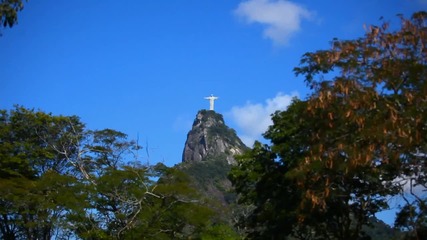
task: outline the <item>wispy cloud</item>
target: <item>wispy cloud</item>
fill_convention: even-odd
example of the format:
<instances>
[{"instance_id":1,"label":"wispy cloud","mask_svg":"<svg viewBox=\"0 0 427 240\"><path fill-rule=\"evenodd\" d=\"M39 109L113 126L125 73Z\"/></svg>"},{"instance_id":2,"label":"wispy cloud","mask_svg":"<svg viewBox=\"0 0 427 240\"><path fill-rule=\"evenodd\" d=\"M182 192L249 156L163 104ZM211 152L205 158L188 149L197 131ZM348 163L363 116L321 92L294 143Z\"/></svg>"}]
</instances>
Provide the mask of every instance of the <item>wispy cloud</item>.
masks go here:
<instances>
[{"instance_id":1,"label":"wispy cloud","mask_svg":"<svg viewBox=\"0 0 427 240\"><path fill-rule=\"evenodd\" d=\"M240 3L235 11L235 14L243 19L248 23L257 23L265 25L264 33L264 37L271 39L276 45L286 45L293 34L294 34L300 30L301 21L305 19L309 20L313 18L314 13L303 7L303 6L287 0L248 0Z\"/></svg>"},{"instance_id":2,"label":"wispy cloud","mask_svg":"<svg viewBox=\"0 0 427 240\"><path fill-rule=\"evenodd\" d=\"M248 102L243 106L234 106L228 114L234 123L235 122L239 129L239 136L242 140L247 146L252 146L255 140L259 140L261 138L261 134L265 132L272 123L271 118L271 114L278 110L285 110L291 102L293 98L299 96L296 92L289 95L279 92L274 98L265 100L265 103L252 103Z\"/></svg>"}]
</instances>

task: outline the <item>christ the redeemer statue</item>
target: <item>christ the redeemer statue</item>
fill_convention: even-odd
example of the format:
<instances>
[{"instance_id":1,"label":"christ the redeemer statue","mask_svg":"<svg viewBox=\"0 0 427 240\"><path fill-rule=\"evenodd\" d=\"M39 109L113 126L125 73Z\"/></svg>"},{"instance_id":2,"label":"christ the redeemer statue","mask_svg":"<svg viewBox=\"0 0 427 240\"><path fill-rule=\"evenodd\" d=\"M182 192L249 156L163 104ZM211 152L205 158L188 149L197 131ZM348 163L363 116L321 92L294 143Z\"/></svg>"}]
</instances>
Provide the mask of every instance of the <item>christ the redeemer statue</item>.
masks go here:
<instances>
[{"instance_id":1,"label":"christ the redeemer statue","mask_svg":"<svg viewBox=\"0 0 427 240\"><path fill-rule=\"evenodd\" d=\"M204 98L210 101L210 109L208 110L214 110L214 101L219 98L212 95L214 94L211 94L211 96L207 97Z\"/></svg>"}]
</instances>

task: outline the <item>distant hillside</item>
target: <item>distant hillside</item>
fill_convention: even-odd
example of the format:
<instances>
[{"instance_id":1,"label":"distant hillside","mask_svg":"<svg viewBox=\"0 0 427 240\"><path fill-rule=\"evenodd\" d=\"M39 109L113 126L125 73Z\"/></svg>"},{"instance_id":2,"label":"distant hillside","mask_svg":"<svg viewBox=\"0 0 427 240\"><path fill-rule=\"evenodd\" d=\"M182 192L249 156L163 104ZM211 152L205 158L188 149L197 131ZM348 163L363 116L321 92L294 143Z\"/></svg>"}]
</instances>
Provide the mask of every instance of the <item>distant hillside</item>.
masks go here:
<instances>
[{"instance_id":1,"label":"distant hillside","mask_svg":"<svg viewBox=\"0 0 427 240\"><path fill-rule=\"evenodd\" d=\"M183 152L182 163L178 167L192 177L196 186L208 196L217 200L222 205L228 205L235 194L231 193L231 183L227 177L232 165L236 163L234 156L242 153L248 149L239 138L234 130L226 126L222 115L210 110L200 110L197 114L191 129L188 133Z\"/></svg>"},{"instance_id":2,"label":"distant hillside","mask_svg":"<svg viewBox=\"0 0 427 240\"><path fill-rule=\"evenodd\" d=\"M231 204L235 202L235 194L228 178L228 174L234 164L236 164L235 156L243 153L248 149L238 137L234 130L226 126L222 115L210 110L200 110L197 114L191 129L188 133L183 152L182 163L177 166L178 168L189 175L193 180L193 185L208 198L211 199L211 206L216 212L220 213L221 221L227 221L231 226L231 212L232 214Z\"/></svg>"}]
</instances>

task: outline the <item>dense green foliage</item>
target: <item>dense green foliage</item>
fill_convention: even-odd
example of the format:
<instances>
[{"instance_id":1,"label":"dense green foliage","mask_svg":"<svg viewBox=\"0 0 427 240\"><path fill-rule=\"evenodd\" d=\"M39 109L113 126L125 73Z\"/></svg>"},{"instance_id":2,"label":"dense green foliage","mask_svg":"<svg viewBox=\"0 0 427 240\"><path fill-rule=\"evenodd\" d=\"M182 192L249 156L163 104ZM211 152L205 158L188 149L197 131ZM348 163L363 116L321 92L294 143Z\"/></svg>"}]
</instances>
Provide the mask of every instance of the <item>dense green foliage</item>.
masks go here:
<instances>
[{"instance_id":1,"label":"dense green foliage","mask_svg":"<svg viewBox=\"0 0 427 240\"><path fill-rule=\"evenodd\" d=\"M211 208L206 207L206 200L191 184L192 179L176 168L168 168L160 164L155 166L142 165L134 157L140 148L136 142L127 140L126 135L111 129L88 131L77 116L55 116L39 111L16 107L13 111L0 111L0 238L5 240L16 239L66 239L70 238L85 239L183 239L230 235L230 230L214 222L216 214Z\"/></svg>"},{"instance_id":2,"label":"dense green foliage","mask_svg":"<svg viewBox=\"0 0 427 240\"><path fill-rule=\"evenodd\" d=\"M219 154L208 158L203 161L190 163L183 163L178 166L178 168L189 175L192 180L192 185L202 193L205 197L211 199L207 203L209 207L215 211L219 215L213 220L221 226L222 230L226 230L235 237L229 239L237 239L237 235L233 227L233 212L239 207L235 205L236 195L231 187L231 183L228 179L228 173L230 172L231 166L227 163L225 154Z\"/></svg>"},{"instance_id":3,"label":"dense green foliage","mask_svg":"<svg viewBox=\"0 0 427 240\"><path fill-rule=\"evenodd\" d=\"M180 165L180 169L185 172L193 178L195 179L195 184L199 185L202 189L207 187L208 183L217 183L225 179L227 179L227 175L231 168L231 166L225 161L225 157L220 154L219 155L209 159L203 160L205 161L196 162L189 164L184 164Z\"/></svg>"},{"instance_id":4,"label":"dense green foliage","mask_svg":"<svg viewBox=\"0 0 427 240\"><path fill-rule=\"evenodd\" d=\"M376 240L401 240L405 239L405 234L397 229L393 228L390 227L383 222L377 219L373 218L371 218L369 222L369 226L364 226L363 230L365 231L367 235L371 237L371 239Z\"/></svg>"},{"instance_id":5,"label":"dense green foliage","mask_svg":"<svg viewBox=\"0 0 427 240\"><path fill-rule=\"evenodd\" d=\"M427 43L426 12L418 12L410 20L401 17L401 29L393 32L386 23L380 27L372 26L364 37L356 40L342 41L335 39L330 50L304 54L300 67L294 69L297 75L303 75L313 92L305 101L295 100L286 111L274 113L273 123L264 136L271 141L271 146L256 143L253 149L242 157L231 173L230 178L235 186L241 203L253 206L252 211L245 215L240 223L247 229L247 237L251 239L283 239L290 236L300 239L369 239L367 226L373 223L369 220L378 212L389 208L388 203L389 196L401 196L406 204L396 218L396 226L406 231L409 239L426 239L426 197L414 191L415 187L427 189L426 175L425 152L427 137L427 81Z\"/></svg>"},{"instance_id":6,"label":"dense green foliage","mask_svg":"<svg viewBox=\"0 0 427 240\"><path fill-rule=\"evenodd\" d=\"M23 1L21 0L0 0L0 26L3 27L11 27L16 24L17 24L18 20L18 12L22 10L24 7Z\"/></svg>"}]
</instances>

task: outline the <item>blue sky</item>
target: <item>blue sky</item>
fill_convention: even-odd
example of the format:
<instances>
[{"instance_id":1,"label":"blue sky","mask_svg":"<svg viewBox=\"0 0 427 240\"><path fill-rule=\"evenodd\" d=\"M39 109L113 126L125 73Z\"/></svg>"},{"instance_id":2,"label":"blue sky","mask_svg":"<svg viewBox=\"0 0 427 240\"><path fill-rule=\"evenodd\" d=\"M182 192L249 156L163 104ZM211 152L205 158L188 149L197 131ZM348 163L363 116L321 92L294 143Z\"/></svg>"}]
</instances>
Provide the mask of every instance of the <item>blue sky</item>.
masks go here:
<instances>
[{"instance_id":1,"label":"blue sky","mask_svg":"<svg viewBox=\"0 0 427 240\"><path fill-rule=\"evenodd\" d=\"M235 129L246 144L251 145L270 124L269 115L276 110L285 109L293 95L303 98L309 93L302 78L296 77L291 69L297 66L302 55L306 52L329 48L332 38L353 39L364 35L363 25L379 25L381 16L393 23L399 23L396 14L401 13L408 17L415 11L427 10L427 0L353 0L341 1L325 0L321 1L249 0L183 0L179 1L137 0L116 1L110 0L67 0L30 0L19 15L19 24L10 29L2 29L3 35L0 39L0 109L10 109L16 104L58 114L79 116L89 129L111 128L128 134L131 139L139 136L140 144L147 148L148 152L143 158L153 163L162 162L170 166L180 162L186 137L197 112L201 109L209 109L209 102L203 98L212 94L220 97L215 103L215 111L224 115L226 124Z\"/></svg>"}]
</instances>

